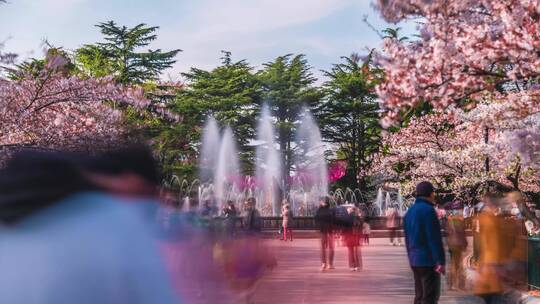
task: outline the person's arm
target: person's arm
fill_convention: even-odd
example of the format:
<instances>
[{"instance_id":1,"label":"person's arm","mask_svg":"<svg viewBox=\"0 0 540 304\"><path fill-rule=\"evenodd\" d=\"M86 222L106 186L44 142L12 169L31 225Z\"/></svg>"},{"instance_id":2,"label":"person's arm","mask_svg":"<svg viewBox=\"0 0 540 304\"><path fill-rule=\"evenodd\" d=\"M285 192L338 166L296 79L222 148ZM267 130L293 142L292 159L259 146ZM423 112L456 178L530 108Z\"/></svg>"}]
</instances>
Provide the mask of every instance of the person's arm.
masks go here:
<instances>
[{"instance_id":1,"label":"person's arm","mask_svg":"<svg viewBox=\"0 0 540 304\"><path fill-rule=\"evenodd\" d=\"M440 223L434 209L431 209L424 219L425 224L425 228L427 239L430 249L431 254L435 261L438 266L445 266L445 255L442 240L441 228Z\"/></svg>"}]
</instances>

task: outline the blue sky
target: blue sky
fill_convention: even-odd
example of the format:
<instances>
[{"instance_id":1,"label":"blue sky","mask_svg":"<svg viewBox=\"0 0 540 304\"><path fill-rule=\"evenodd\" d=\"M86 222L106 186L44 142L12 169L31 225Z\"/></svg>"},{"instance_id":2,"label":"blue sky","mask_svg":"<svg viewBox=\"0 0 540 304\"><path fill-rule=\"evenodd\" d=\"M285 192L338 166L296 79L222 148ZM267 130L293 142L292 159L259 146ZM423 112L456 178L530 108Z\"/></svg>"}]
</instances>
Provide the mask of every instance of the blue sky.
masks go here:
<instances>
[{"instance_id":1,"label":"blue sky","mask_svg":"<svg viewBox=\"0 0 540 304\"><path fill-rule=\"evenodd\" d=\"M83 44L101 40L99 32L93 25L102 21L113 20L122 25L132 26L141 23L160 26L157 40L149 47L167 49L179 48L184 51L178 55L176 65L166 72L165 78L181 79L178 74L194 66L200 68L209 69L219 64L220 50L232 51L233 59L246 59L255 67L285 53L305 53L317 77L321 76L319 69L329 69L332 63L338 62L340 56L348 55L353 52L366 53L366 48L379 47L381 38L362 21L364 14L377 29L383 29L388 26L371 6L368 0L168 0L9 0L7 4L0 6L0 40L7 40L5 50L19 53L23 57L41 56L42 42L46 38L52 45L73 49ZM404 24L404 33L414 33L414 24Z\"/></svg>"}]
</instances>

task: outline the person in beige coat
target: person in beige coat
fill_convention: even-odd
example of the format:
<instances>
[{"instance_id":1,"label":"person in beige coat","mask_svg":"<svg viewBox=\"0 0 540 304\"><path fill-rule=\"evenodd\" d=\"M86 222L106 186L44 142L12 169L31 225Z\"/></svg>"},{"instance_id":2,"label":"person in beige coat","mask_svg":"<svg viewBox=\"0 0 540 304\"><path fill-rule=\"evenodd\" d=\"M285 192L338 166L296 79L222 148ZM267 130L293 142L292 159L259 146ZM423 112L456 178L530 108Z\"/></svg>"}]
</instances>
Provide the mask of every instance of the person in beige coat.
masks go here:
<instances>
[{"instance_id":1,"label":"person in beige coat","mask_svg":"<svg viewBox=\"0 0 540 304\"><path fill-rule=\"evenodd\" d=\"M281 214L282 218L283 236L282 240L286 241L288 237L289 238L291 242L293 240L292 227L293 223L293 219L292 212L291 212L289 204L285 201L284 201Z\"/></svg>"}]
</instances>

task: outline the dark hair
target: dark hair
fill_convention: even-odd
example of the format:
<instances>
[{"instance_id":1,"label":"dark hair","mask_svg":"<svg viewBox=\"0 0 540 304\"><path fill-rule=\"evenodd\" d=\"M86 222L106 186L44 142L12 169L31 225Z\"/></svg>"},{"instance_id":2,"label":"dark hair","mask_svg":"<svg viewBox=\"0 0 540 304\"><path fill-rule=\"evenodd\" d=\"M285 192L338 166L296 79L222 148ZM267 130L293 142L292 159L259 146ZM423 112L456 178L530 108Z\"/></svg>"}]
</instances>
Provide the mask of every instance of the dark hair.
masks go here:
<instances>
[{"instance_id":1,"label":"dark hair","mask_svg":"<svg viewBox=\"0 0 540 304\"><path fill-rule=\"evenodd\" d=\"M329 206L330 204L330 200L328 196L321 196L319 199L320 202L324 202L325 204Z\"/></svg>"},{"instance_id":2,"label":"dark hair","mask_svg":"<svg viewBox=\"0 0 540 304\"><path fill-rule=\"evenodd\" d=\"M247 199L247 203L254 206L256 205L256 199L253 197L251 197Z\"/></svg>"},{"instance_id":3,"label":"dark hair","mask_svg":"<svg viewBox=\"0 0 540 304\"><path fill-rule=\"evenodd\" d=\"M434 187L431 183L427 181L423 181L423 182L418 183L416 187L416 197L430 197L432 193L436 192L435 191Z\"/></svg>"},{"instance_id":4,"label":"dark hair","mask_svg":"<svg viewBox=\"0 0 540 304\"><path fill-rule=\"evenodd\" d=\"M94 186L84 178L80 165L84 156L62 152L28 151L16 152L0 172L0 221L7 223L13 223L37 211L55 203L70 195L80 192L96 190Z\"/></svg>"},{"instance_id":5,"label":"dark hair","mask_svg":"<svg viewBox=\"0 0 540 304\"><path fill-rule=\"evenodd\" d=\"M147 181L154 184L158 184L159 180L156 168L156 164L153 156L151 152L146 146L140 145L132 145L113 150L100 154L85 163L85 168L88 172L92 173L112 175L118 175L124 173L133 173L142 177Z\"/></svg>"}]
</instances>

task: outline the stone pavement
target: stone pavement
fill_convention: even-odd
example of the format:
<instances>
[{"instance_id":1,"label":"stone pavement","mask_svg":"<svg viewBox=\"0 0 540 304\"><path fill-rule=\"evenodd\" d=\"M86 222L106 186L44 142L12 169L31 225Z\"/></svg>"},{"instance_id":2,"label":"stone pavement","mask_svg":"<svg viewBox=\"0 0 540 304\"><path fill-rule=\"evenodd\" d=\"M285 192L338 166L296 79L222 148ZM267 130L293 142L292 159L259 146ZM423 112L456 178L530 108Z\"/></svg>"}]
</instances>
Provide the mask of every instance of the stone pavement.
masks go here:
<instances>
[{"instance_id":1,"label":"stone pavement","mask_svg":"<svg viewBox=\"0 0 540 304\"><path fill-rule=\"evenodd\" d=\"M264 278L257 287L253 299L254 303L311 303L390 303L394 304L407 303L412 303L414 292L412 274L408 265L405 248L389 246L386 239L373 239L371 245L362 247L362 254L364 270L359 272L352 272L348 269L346 248L336 244L335 269L324 272L320 272L319 244L317 239L299 239L292 242L286 242L275 240L269 241L272 245L278 258L278 267ZM443 290L440 303L483 303L476 298L461 293L447 291L443 281Z\"/></svg>"}]
</instances>

